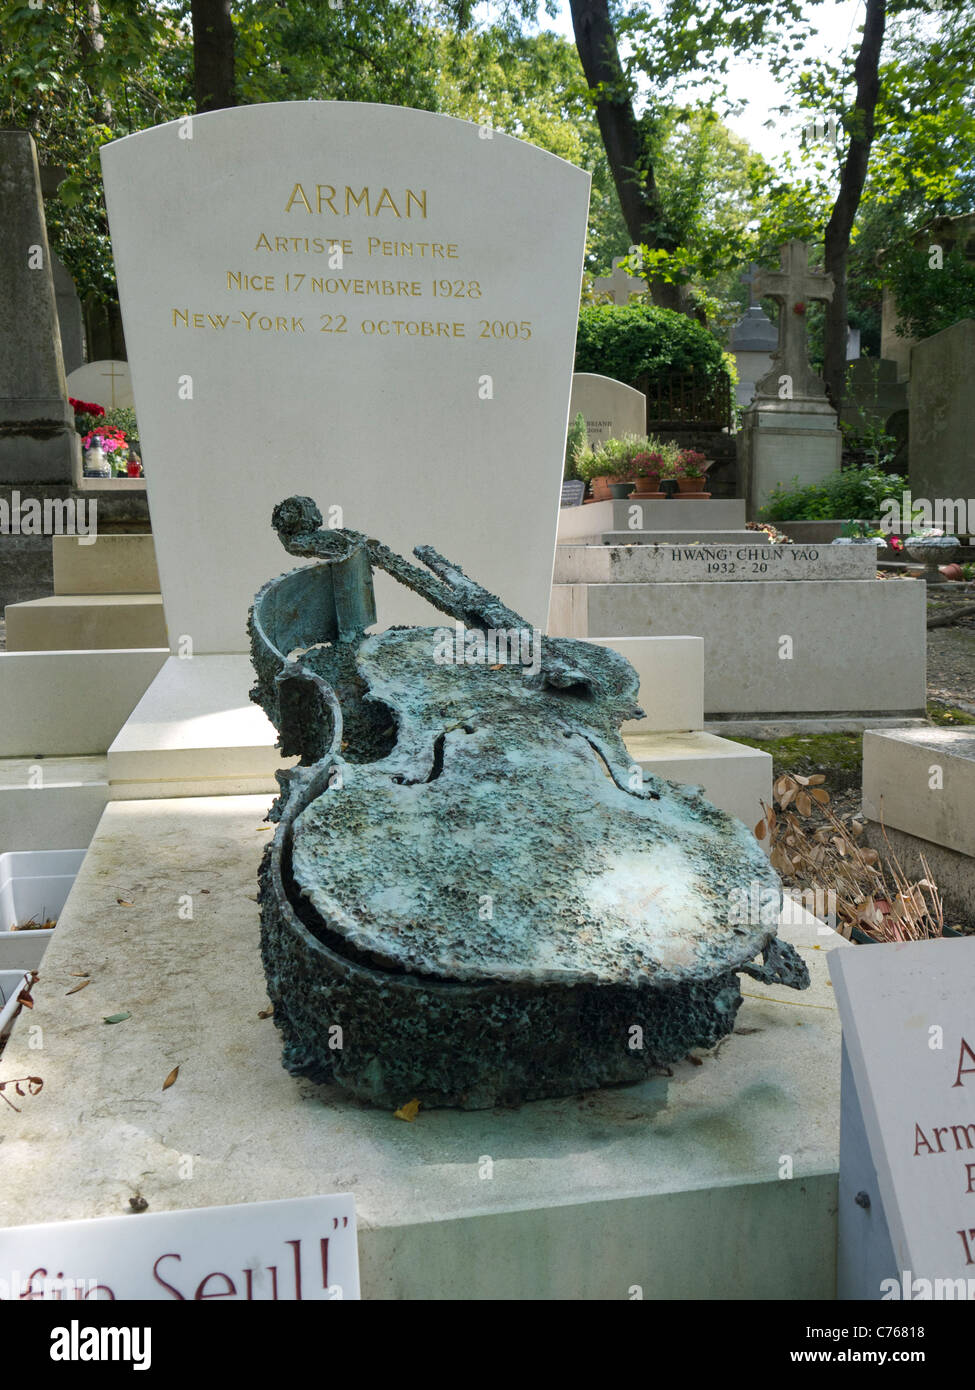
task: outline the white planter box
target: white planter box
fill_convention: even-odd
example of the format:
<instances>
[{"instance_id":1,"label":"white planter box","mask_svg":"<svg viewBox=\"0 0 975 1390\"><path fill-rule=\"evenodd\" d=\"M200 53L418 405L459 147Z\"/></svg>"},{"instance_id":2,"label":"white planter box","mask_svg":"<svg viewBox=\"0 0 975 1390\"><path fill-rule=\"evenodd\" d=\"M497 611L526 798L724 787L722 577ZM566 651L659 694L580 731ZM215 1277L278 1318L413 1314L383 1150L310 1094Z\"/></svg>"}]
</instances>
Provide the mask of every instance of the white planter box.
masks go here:
<instances>
[{"instance_id":1,"label":"white planter box","mask_svg":"<svg viewBox=\"0 0 975 1390\"><path fill-rule=\"evenodd\" d=\"M56 919L60 914L87 851L71 850L11 852L0 855L0 969L36 970L54 929L13 931L14 926L34 918L38 920Z\"/></svg>"},{"instance_id":2,"label":"white planter box","mask_svg":"<svg viewBox=\"0 0 975 1390\"><path fill-rule=\"evenodd\" d=\"M29 972L22 970L5 970L0 970L0 1038L6 1035L18 1010L17 999L24 985L30 979Z\"/></svg>"}]
</instances>

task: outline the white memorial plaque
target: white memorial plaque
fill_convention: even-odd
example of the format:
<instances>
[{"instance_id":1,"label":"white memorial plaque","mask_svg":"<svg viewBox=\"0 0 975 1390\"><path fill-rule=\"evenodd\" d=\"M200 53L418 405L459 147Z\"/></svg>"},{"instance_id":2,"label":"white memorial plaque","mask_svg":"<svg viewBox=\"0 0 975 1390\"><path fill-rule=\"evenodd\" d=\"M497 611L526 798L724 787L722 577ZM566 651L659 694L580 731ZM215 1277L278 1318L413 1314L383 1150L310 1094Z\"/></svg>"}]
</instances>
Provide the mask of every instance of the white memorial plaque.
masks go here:
<instances>
[{"instance_id":1,"label":"white memorial plaque","mask_svg":"<svg viewBox=\"0 0 975 1390\"><path fill-rule=\"evenodd\" d=\"M355 1207L353 1195L339 1194L249 1204L33 1225L0 1230L0 1299L9 1300L108 1301L112 1300L199 1301L214 1299L245 1301L324 1301L360 1298Z\"/></svg>"},{"instance_id":2,"label":"white memorial plaque","mask_svg":"<svg viewBox=\"0 0 975 1390\"><path fill-rule=\"evenodd\" d=\"M88 403L98 404L107 411L120 407L132 408L134 403L128 362L106 359L84 364L67 375L66 384L69 397Z\"/></svg>"},{"instance_id":3,"label":"white memorial plaque","mask_svg":"<svg viewBox=\"0 0 975 1390\"><path fill-rule=\"evenodd\" d=\"M975 1293L975 939L942 939L919 942L877 945L829 954L829 962L853 1077L902 1289L876 1290L875 1298L972 1298Z\"/></svg>"},{"instance_id":4,"label":"white memorial plaque","mask_svg":"<svg viewBox=\"0 0 975 1390\"><path fill-rule=\"evenodd\" d=\"M575 373L572 378L570 419L574 420L577 413L582 413L586 423L588 441L591 447L610 438L620 438L627 434L646 435L646 398L643 393L617 380L594 373Z\"/></svg>"},{"instance_id":5,"label":"white memorial plaque","mask_svg":"<svg viewBox=\"0 0 975 1390\"><path fill-rule=\"evenodd\" d=\"M588 203L589 175L555 156L486 127L418 110L345 102L293 102L242 107L189 117L126 137L102 148L106 195L165 609L172 640L188 634L197 653L246 651L245 619L254 593L268 578L294 566L269 526L273 505L294 492L314 497L327 521L375 535L400 553L429 542L537 626L545 628L551 586ZM376 577L379 624L443 621L429 606L382 574Z\"/></svg>"}]
</instances>

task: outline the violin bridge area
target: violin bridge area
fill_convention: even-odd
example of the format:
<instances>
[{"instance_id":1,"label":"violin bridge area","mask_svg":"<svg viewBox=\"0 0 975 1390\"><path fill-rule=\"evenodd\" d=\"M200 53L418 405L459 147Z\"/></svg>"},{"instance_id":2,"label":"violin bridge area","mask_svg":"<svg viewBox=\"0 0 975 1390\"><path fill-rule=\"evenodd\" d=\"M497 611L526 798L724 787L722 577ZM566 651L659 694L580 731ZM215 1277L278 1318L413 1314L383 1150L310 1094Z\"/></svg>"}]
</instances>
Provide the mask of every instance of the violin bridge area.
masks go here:
<instances>
[{"instance_id":1,"label":"violin bridge area","mask_svg":"<svg viewBox=\"0 0 975 1390\"><path fill-rule=\"evenodd\" d=\"M5 1075L32 1075L43 1057L44 1092L6 1120L0 1224L121 1215L138 1193L154 1213L348 1190L356 1193L362 1297L393 1299L627 1298L637 1284L646 1298L829 1298L834 1297L840 1053L839 1021L827 975L827 955L847 943L797 908L778 930L810 969L811 988L800 992L747 979L733 1034L642 1082L490 1110L422 1109L414 1122L283 1071L261 963L255 866L268 835L269 795L114 800L108 805L47 951L28 1024L43 1028L44 1054L32 1050L27 1026L17 1026L4 1053ZM102 1019L125 1012L137 1027L105 1026Z\"/></svg>"}]
</instances>

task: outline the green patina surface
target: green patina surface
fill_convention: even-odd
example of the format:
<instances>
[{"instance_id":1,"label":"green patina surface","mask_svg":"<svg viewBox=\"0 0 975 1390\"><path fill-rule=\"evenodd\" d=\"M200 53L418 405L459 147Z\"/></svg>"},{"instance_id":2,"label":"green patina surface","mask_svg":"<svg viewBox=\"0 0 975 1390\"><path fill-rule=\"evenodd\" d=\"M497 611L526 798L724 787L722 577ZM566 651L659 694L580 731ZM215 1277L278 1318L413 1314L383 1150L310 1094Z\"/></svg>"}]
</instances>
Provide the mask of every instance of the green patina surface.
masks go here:
<instances>
[{"instance_id":1,"label":"green patina surface","mask_svg":"<svg viewBox=\"0 0 975 1390\"><path fill-rule=\"evenodd\" d=\"M493 632L530 632L523 620L431 549L417 549L431 575L354 531L320 532L320 517L309 499L290 499L274 512L279 535L288 550L325 561L269 583L257 597L250 621L258 699L280 730L282 751L301 755L301 766L279 775L278 827L261 873L262 951L289 1068L335 1079L363 1098L397 1106L412 1094L427 1104L483 1106L635 1079L729 1033L741 998L737 971L803 988L809 977L795 952L775 939L775 911L756 921L740 921L736 907L755 890L777 905L780 883L748 829L690 790L642 775L630 765L618 728L636 710L637 673L614 651L566 639L542 639L536 650L483 651ZM408 628L372 635L371 566L384 567L464 626L455 645L453 629Z\"/></svg>"}]
</instances>

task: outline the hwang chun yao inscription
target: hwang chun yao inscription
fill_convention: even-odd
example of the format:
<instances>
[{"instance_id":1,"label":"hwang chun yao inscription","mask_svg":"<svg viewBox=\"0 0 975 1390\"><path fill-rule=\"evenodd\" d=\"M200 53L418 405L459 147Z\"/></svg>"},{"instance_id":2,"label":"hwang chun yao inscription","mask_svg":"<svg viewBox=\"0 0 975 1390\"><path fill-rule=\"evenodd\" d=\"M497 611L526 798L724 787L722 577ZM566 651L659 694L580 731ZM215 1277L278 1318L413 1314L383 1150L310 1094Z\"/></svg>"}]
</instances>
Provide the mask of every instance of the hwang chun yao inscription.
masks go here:
<instances>
[{"instance_id":1,"label":"hwang chun yao inscription","mask_svg":"<svg viewBox=\"0 0 975 1390\"><path fill-rule=\"evenodd\" d=\"M707 575L732 574L764 575L771 574L777 578L790 576L778 573L818 562L820 551L816 549L785 546L718 546L699 545L668 548L669 557L676 566L690 562L695 567L703 568Z\"/></svg>"}]
</instances>

